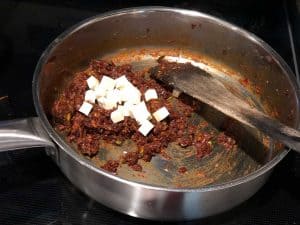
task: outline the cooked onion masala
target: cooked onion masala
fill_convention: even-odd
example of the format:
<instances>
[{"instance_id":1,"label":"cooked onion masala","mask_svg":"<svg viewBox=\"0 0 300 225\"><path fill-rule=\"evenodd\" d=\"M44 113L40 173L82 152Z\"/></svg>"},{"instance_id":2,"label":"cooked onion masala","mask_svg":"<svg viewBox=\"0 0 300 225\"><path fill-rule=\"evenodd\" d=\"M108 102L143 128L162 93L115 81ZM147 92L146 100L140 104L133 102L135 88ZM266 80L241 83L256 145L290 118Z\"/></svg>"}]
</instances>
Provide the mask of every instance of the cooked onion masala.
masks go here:
<instances>
[{"instance_id":1,"label":"cooked onion masala","mask_svg":"<svg viewBox=\"0 0 300 225\"><path fill-rule=\"evenodd\" d=\"M52 108L53 124L56 130L63 134L69 143L75 144L79 152L91 158L96 156L100 149L100 144L104 142L120 146L127 140L133 141L137 147L137 151L126 152L118 159L111 159L100 167L115 174L121 164L126 164L136 171L142 171L143 169L139 162L143 160L149 162L153 156L161 153L171 143L175 143L183 148L192 147L196 152L195 157L199 160L211 153L214 145L222 145L227 151L236 147L235 140L223 133L212 133L203 126L199 127L190 122L197 110L198 104L180 97L173 97L171 89L151 78L148 72L133 72L131 65L116 65L112 62L101 60L93 60L87 69L76 73L73 78L55 101ZM176 63L160 62L159 66L162 70L168 66L175 66ZM182 167L178 172L185 173L187 169Z\"/></svg>"}]
</instances>

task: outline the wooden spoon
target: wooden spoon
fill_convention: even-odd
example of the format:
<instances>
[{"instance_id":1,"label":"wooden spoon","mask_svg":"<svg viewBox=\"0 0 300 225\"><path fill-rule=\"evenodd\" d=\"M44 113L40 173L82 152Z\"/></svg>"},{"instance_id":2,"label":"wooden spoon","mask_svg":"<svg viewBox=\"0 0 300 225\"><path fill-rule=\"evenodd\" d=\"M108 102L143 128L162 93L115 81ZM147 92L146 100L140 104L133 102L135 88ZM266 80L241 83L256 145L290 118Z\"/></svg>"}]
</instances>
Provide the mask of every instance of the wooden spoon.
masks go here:
<instances>
[{"instance_id":1,"label":"wooden spoon","mask_svg":"<svg viewBox=\"0 0 300 225\"><path fill-rule=\"evenodd\" d=\"M289 147L300 153L300 131L297 130L285 125L252 107L248 104L233 94L224 86L222 82L217 79L203 70L194 66L189 63L176 63L170 68L167 67L163 69L159 66L152 68L151 76L170 86L207 104L220 111L226 115L246 125L257 129L276 140L280 141Z\"/></svg>"}]
</instances>

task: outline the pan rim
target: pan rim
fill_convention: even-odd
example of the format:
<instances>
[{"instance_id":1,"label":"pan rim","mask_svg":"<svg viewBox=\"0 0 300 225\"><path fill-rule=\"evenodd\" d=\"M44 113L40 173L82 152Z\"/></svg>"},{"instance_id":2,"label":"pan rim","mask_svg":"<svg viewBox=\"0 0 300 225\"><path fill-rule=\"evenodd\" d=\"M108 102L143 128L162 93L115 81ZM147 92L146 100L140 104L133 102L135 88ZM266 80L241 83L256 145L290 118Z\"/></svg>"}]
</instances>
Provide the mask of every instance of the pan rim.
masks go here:
<instances>
[{"instance_id":1,"label":"pan rim","mask_svg":"<svg viewBox=\"0 0 300 225\"><path fill-rule=\"evenodd\" d=\"M184 16L196 16L200 18L205 18L242 35L247 37L250 41L254 42L262 47L267 51L286 74L288 79L290 79L293 88L296 95L297 105L299 105L299 95L297 91L297 83L292 71L285 61L282 58L271 46L255 35L233 24L202 12L191 10L157 6L145 6L141 7L127 8L115 10L100 14L94 16L86 19L74 25L66 30L50 43L39 59L34 72L32 83L32 89L34 106L43 126L51 138L59 147L63 151L83 166L101 175L130 186L137 186L142 188L160 191L177 192L206 192L230 188L250 181L264 174L276 165L287 155L290 150L285 148L282 152L257 170L245 176L226 182L218 184L214 184L198 188L170 188L162 186L153 185L127 180L110 173L93 165L90 160L75 152L52 127L41 105L39 93L40 84L39 80L40 76L39 75L42 67L49 57L50 53L67 37L88 25L99 21L124 14L131 14L155 11L166 12L172 12L181 14ZM297 106L295 127L299 128L299 111Z\"/></svg>"}]
</instances>

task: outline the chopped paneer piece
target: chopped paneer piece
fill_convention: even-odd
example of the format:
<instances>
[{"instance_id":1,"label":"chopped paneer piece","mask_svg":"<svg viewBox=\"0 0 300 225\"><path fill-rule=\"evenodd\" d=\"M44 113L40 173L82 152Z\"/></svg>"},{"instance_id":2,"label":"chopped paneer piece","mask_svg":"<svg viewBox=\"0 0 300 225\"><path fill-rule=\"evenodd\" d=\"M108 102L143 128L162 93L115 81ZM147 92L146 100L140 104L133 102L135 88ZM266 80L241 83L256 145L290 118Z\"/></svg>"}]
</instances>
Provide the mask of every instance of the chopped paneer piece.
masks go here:
<instances>
[{"instance_id":1,"label":"chopped paneer piece","mask_svg":"<svg viewBox=\"0 0 300 225\"><path fill-rule=\"evenodd\" d=\"M118 110L113 111L110 116L112 121L114 122L112 123L116 123L120 122L124 120L124 116L121 110L117 109Z\"/></svg>"},{"instance_id":2,"label":"chopped paneer piece","mask_svg":"<svg viewBox=\"0 0 300 225\"><path fill-rule=\"evenodd\" d=\"M124 116L128 116L132 118L134 118L132 112L133 109L135 105L133 105L133 104L129 102L125 102L123 106L123 112Z\"/></svg>"},{"instance_id":3,"label":"chopped paneer piece","mask_svg":"<svg viewBox=\"0 0 300 225\"><path fill-rule=\"evenodd\" d=\"M133 87L127 87L123 88L120 92L121 92L121 100L124 102L131 102L133 104L138 104L140 102L141 98L141 94L139 90L137 88Z\"/></svg>"},{"instance_id":4,"label":"chopped paneer piece","mask_svg":"<svg viewBox=\"0 0 300 225\"><path fill-rule=\"evenodd\" d=\"M141 125L138 130L138 131L144 135L145 136L147 136L149 132L153 129L154 125L149 121L148 120L144 120L141 124Z\"/></svg>"},{"instance_id":5,"label":"chopped paneer piece","mask_svg":"<svg viewBox=\"0 0 300 225\"><path fill-rule=\"evenodd\" d=\"M108 91L106 94L106 98L110 101L117 104L117 103L121 103L121 94L119 90L115 89L114 90Z\"/></svg>"},{"instance_id":6,"label":"chopped paneer piece","mask_svg":"<svg viewBox=\"0 0 300 225\"><path fill-rule=\"evenodd\" d=\"M96 98L103 97L106 95L107 91L108 90L106 90L102 87L99 85L95 88L95 92Z\"/></svg>"},{"instance_id":7,"label":"chopped paneer piece","mask_svg":"<svg viewBox=\"0 0 300 225\"><path fill-rule=\"evenodd\" d=\"M85 100L86 102L95 103L96 98L95 91L91 90L89 90L85 92Z\"/></svg>"},{"instance_id":8,"label":"chopped paneer piece","mask_svg":"<svg viewBox=\"0 0 300 225\"><path fill-rule=\"evenodd\" d=\"M95 90L95 89L99 84L99 80L93 76L90 76L87 80L87 82L89 89L94 90Z\"/></svg>"},{"instance_id":9,"label":"chopped paneer piece","mask_svg":"<svg viewBox=\"0 0 300 225\"><path fill-rule=\"evenodd\" d=\"M113 90L115 86L115 80L107 76L103 76L99 85L99 88L103 89L107 91Z\"/></svg>"},{"instance_id":10,"label":"chopped paneer piece","mask_svg":"<svg viewBox=\"0 0 300 225\"><path fill-rule=\"evenodd\" d=\"M148 120L151 119L151 115L146 106L145 102L143 101L141 102L135 106L133 107L132 112L134 118L140 125L144 120Z\"/></svg>"},{"instance_id":11,"label":"chopped paneer piece","mask_svg":"<svg viewBox=\"0 0 300 225\"><path fill-rule=\"evenodd\" d=\"M83 103L80 108L79 111L80 112L87 116L88 116L93 107L93 105L87 102L83 102Z\"/></svg>"},{"instance_id":12,"label":"chopped paneer piece","mask_svg":"<svg viewBox=\"0 0 300 225\"><path fill-rule=\"evenodd\" d=\"M117 107L117 103L115 102L111 101L105 97L101 97L97 99L98 104L103 108L106 110L110 110L116 107Z\"/></svg>"},{"instance_id":13,"label":"chopped paneer piece","mask_svg":"<svg viewBox=\"0 0 300 225\"><path fill-rule=\"evenodd\" d=\"M155 89L149 89L145 92L144 97L145 95L145 100L146 102L152 99L157 99L158 97L157 93Z\"/></svg>"},{"instance_id":14,"label":"chopped paneer piece","mask_svg":"<svg viewBox=\"0 0 300 225\"><path fill-rule=\"evenodd\" d=\"M158 122L161 121L167 117L168 117L169 113L166 107L163 107L159 109L155 112L153 114L154 117Z\"/></svg>"},{"instance_id":15,"label":"chopped paneer piece","mask_svg":"<svg viewBox=\"0 0 300 225\"><path fill-rule=\"evenodd\" d=\"M124 75L116 79L115 80L115 87L118 89L124 89L122 88L133 86L129 80L127 79L125 75Z\"/></svg>"}]
</instances>

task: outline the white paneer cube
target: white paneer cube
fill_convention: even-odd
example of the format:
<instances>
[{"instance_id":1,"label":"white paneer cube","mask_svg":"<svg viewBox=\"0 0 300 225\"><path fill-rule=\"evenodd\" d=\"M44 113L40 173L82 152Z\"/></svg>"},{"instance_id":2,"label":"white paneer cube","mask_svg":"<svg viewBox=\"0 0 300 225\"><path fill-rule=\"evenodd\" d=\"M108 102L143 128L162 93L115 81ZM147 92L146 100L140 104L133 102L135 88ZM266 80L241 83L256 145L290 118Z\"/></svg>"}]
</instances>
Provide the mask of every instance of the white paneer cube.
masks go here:
<instances>
[{"instance_id":1,"label":"white paneer cube","mask_svg":"<svg viewBox=\"0 0 300 225\"><path fill-rule=\"evenodd\" d=\"M117 104L114 102L112 102L106 99L105 104L103 106L104 109L109 110L113 109L117 107Z\"/></svg>"},{"instance_id":2,"label":"white paneer cube","mask_svg":"<svg viewBox=\"0 0 300 225\"><path fill-rule=\"evenodd\" d=\"M115 103L109 102L107 101L105 104L104 103L102 107L106 110L112 110L112 109L116 108L117 105Z\"/></svg>"},{"instance_id":3,"label":"white paneer cube","mask_svg":"<svg viewBox=\"0 0 300 225\"><path fill-rule=\"evenodd\" d=\"M106 94L107 90L106 90L99 85L95 88L95 92L96 98L104 97Z\"/></svg>"},{"instance_id":4,"label":"white paneer cube","mask_svg":"<svg viewBox=\"0 0 300 225\"><path fill-rule=\"evenodd\" d=\"M127 79L125 75L121 76L119 78L115 79L115 88L120 89L122 89L129 86L133 86L129 80Z\"/></svg>"},{"instance_id":5,"label":"white paneer cube","mask_svg":"<svg viewBox=\"0 0 300 225\"><path fill-rule=\"evenodd\" d=\"M129 93L129 89L127 88L122 89L120 90L121 100L123 102L127 102Z\"/></svg>"},{"instance_id":6,"label":"white paneer cube","mask_svg":"<svg viewBox=\"0 0 300 225\"><path fill-rule=\"evenodd\" d=\"M132 112L132 111L135 106L134 104L133 106L133 104L129 102L125 102L123 106L123 112L124 116L130 116L128 117L134 118Z\"/></svg>"},{"instance_id":7,"label":"white paneer cube","mask_svg":"<svg viewBox=\"0 0 300 225\"><path fill-rule=\"evenodd\" d=\"M138 130L138 131L144 135L145 136L147 136L149 132L153 129L154 125L149 121L147 120L143 120L145 121L142 121L141 125Z\"/></svg>"},{"instance_id":8,"label":"white paneer cube","mask_svg":"<svg viewBox=\"0 0 300 225\"><path fill-rule=\"evenodd\" d=\"M110 116L110 117L113 122L113 123L117 123L122 121L124 120L124 116L122 112L122 110L118 109L114 111L113 111Z\"/></svg>"},{"instance_id":9,"label":"white paneer cube","mask_svg":"<svg viewBox=\"0 0 300 225\"><path fill-rule=\"evenodd\" d=\"M100 106L101 106L105 103L106 99L105 97L101 97L97 98L97 101Z\"/></svg>"},{"instance_id":10,"label":"white paneer cube","mask_svg":"<svg viewBox=\"0 0 300 225\"><path fill-rule=\"evenodd\" d=\"M96 98L95 91L91 90L89 90L85 92L85 101L91 103L95 103Z\"/></svg>"},{"instance_id":11,"label":"white paneer cube","mask_svg":"<svg viewBox=\"0 0 300 225\"><path fill-rule=\"evenodd\" d=\"M147 120L151 119L151 115L146 106L145 102L143 101L141 102L135 106L133 108L131 111L135 120L140 124L145 120Z\"/></svg>"},{"instance_id":12,"label":"white paneer cube","mask_svg":"<svg viewBox=\"0 0 300 225\"><path fill-rule=\"evenodd\" d=\"M157 110L157 111L153 113L154 118L159 122L166 118L167 116L168 118L169 113L166 107L163 107Z\"/></svg>"},{"instance_id":13,"label":"white paneer cube","mask_svg":"<svg viewBox=\"0 0 300 225\"><path fill-rule=\"evenodd\" d=\"M145 99L146 102L152 99L157 99L158 97L157 93L155 89L148 89L145 93L144 95Z\"/></svg>"},{"instance_id":14,"label":"white paneer cube","mask_svg":"<svg viewBox=\"0 0 300 225\"><path fill-rule=\"evenodd\" d=\"M94 90L95 90L95 89L99 84L99 80L93 76L90 76L87 80L87 82L89 89Z\"/></svg>"},{"instance_id":15,"label":"white paneer cube","mask_svg":"<svg viewBox=\"0 0 300 225\"><path fill-rule=\"evenodd\" d=\"M138 104L141 100L141 94L139 90L133 86L131 87L126 87L120 90L121 94L121 101L126 102L131 102L133 104Z\"/></svg>"},{"instance_id":16,"label":"white paneer cube","mask_svg":"<svg viewBox=\"0 0 300 225\"><path fill-rule=\"evenodd\" d=\"M121 104L122 102L121 95L121 91L117 89L114 89L113 93L114 92L115 99L116 99L118 104Z\"/></svg>"},{"instance_id":17,"label":"white paneer cube","mask_svg":"<svg viewBox=\"0 0 300 225\"><path fill-rule=\"evenodd\" d=\"M117 103L116 102L108 101L110 100L104 97L99 97L101 98L97 98L97 101L99 105L100 106L106 110L110 110L117 107Z\"/></svg>"},{"instance_id":18,"label":"white paneer cube","mask_svg":"<svg viewBox=\"0 0 300 225\"><path fill-rule=\"evenodd\" d=\"M106 97L109 101L117 103L121 103L122 102L121 99L121 94L119 90L117 89L112 89L114 90L107 91L106 96Z\"/></svg>"},{"instance_id":19,"label":"white paneer cube","mask_svg":"<svg viewBox=\"0 0 300 225\"><path fill-rule=\"evenodd\" d=\"M93 107L93 105L87 102L83 102L83 103L80 108L79 111L80 112L87 116L88 116Z\"/></svg>"},{"instance_id":20,"label":"white paneer cube","mask_svg":"<svg viewBox=\"0 0 300 225\"><path fill-rule=\"evenodd\" d=\"M113 90L115 86L115 80L107 76L103 76L99 85L99 88L103 89L107 91Z\"/></svg>"},{"instance_id":21,"label":"white paneer cube","mask_svg":"<svg viewBox=\"0 0 300 225\"><path fill-rule=\"evenodd\" d=\"M117 108L117 110L121 112L124 117L124 106L122 105L118 105Z\"/></svg>"}]
</instances>

